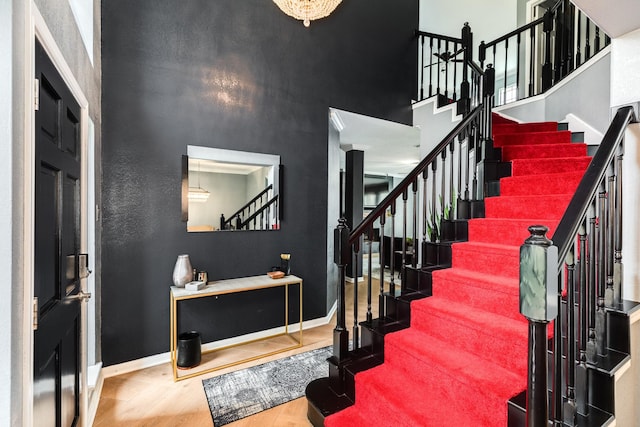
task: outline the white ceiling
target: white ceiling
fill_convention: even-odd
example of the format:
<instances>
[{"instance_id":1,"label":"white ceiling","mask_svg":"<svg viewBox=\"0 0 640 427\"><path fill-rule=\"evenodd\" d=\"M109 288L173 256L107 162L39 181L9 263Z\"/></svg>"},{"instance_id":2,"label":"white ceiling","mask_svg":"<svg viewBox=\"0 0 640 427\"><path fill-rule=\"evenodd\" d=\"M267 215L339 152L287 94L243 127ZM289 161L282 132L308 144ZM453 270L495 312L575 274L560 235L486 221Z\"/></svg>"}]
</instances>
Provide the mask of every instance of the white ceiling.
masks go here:
<instances>
[{"instance_id":1,"label":"white ceiling","mask_svg":"<svg viewBox=\"0 0 640 427\"><path fill-rule=\"evenodd\" d=\"M364 151L364 170L366 174L401 176L407 175L420 161L420 129L405 125L332 108L330 114L337 115L344 126L339 132L341 148L345 151L355 149Z\"/></svg>"},{"instance_id":2,"label":"white ceiling","mask_svg":"<svg viewBox=\"0 0 640 427\"><path fill-rule=\"evenodd\" d=\"M640 28L640 0L616 0L612 1L596 0L573 0L573 3L608 34L611 38L616 38Z\"/></svg>"}]
</instances>

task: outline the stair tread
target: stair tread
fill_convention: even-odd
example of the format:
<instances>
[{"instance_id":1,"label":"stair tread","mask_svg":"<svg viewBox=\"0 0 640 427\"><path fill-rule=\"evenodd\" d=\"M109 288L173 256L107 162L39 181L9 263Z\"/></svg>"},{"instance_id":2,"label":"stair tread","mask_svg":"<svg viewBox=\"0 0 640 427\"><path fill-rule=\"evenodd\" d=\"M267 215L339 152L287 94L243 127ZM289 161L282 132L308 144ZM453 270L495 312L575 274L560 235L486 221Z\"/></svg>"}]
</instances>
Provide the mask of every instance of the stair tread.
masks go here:
<instances>
[{"instance_id":1,"label":"stair tread","mask_svg":"<svg viewBox=\"0 0 640 427\"><path fill-rule=\"evenodd\" d=\"M408 427L420 426L440 426L445 419L447 425L459 427L476 427L488 425L479 420L475 415L468 410L460 399L456 399L453 391L442 398L433 398L438 394L445 394L447 391L435 390L429 384L419 380L416 376L402 375L398 368L392 367L384 364L369 371L361 373L356 377L356 385L366 379L368 386L368 390L357 390L356 401L367 399L371 405L378 407L383 406L382 410L392 409L384 412L389 415L385 419L385 425ZM381 402L379 397L385 395L385 402ZM450 402L445 406L441 405L444 400ZM416 390L424 391L416 394ZM431 395L432 398L424 398ZM369 426L373 420L369 420ZM347 425L351 426L350 421Z\"/></svg>"},{"instance_id":2,"label":"stair tread","mask_svg":"<svg viewBox=\"0 0 640 427\"><path fill-rule=\"evenodd\" d=\"M389 336L387 340L389 344L397 347L408 353L420 355L427 358L431 362L437 362L438 366L446 372L452 373L458 381L468 380L472 384L486 386L488 392L500 390L507 383L523 383L526 387L526 379L520 378L519 374L491 362L491 354L484 358L482 354L471 353L452 345L448 342L440 339L420 330L408 329ZM514 393L508 393L505 397L510 398ZM513 391L517 392L522 389L516 387ZM491 369L486 368L489 363Z\"/></svg>"},{"instance_id":3,"label":"stair tread","mask_svg":"<svg viewBox=\"0 0 640 427\"><path fill-rule=\"evenodd\" d=\"M519 320L512 319L496 313L471 307L471 306L435 296L434 297L416 301L412 303L412 310L423 311L429 315L433 315L448 319L453 322L467 326L469 328L482 332L489 328L501 332L499 333L520 335L526 338L527 334L527 324L524 316ZM412 315L412 326L414 317Z\"/></svg>"},{"instance_id":4,"label":"stair tread","mask_svg":"<svg viewBox=\"0 0 640 427\"><path fill-rule=\"evenodd\" d=\"M513 290L517 293L519 290L519 281L513 278L488 273L484 273L458 267L453 267L438 273L438 276L445 276L454 280L466 281L474 283L478 287L483 288L490 288L493 290L503 291Z\"/></svg>"},{"instance_id":5,"label":"stair tread","mask_svg":"<svg viewBox=\"0 0 640 427\"><path fill-rule=\"evenodd\" d=\"M369 356L363 357L348 364L345 368L348 372L354 375L360 372L370 369L383 363L383 360L379 357L373 354L367 355Z\"/></svg>"}]
</instances>

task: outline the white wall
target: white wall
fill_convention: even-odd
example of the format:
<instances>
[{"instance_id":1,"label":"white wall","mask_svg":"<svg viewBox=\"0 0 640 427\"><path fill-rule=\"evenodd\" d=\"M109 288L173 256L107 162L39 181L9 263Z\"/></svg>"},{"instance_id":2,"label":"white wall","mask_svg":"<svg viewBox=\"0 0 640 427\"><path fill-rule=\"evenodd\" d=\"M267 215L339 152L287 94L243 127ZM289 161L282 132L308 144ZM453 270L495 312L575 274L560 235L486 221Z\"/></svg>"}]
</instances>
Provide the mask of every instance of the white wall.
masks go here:
<instances>
[{"instance_id":1,"label":"white wall","mask_svg":"<svg viewBox=\"0 0 640 427\"><path fill-rule=\"evenodd\" d=\"M467 21L472 29L474 41L474 52L473 57L477 59L477 47L482 40L488 42L517 28L517 2L510 0L485 0L481 1L473 0L420 0L420 6L419 29L424 31L456 37L460 37L463 24Z\"/></svg>"}]
</instances>

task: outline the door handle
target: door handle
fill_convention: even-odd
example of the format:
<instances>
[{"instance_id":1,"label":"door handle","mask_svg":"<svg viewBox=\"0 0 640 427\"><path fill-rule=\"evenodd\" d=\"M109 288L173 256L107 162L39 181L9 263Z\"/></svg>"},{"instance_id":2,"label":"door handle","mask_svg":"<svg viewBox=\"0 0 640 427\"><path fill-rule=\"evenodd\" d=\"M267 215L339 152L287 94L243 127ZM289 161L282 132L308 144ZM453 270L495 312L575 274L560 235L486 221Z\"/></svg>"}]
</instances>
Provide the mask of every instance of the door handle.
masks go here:
<instances>
[{"instance_id":1,"label":"door handle","mask_svg":"<svg viewBox=\"0 0 640 427\"><path fill-rule=\"evenodd\" d=\"M85 301L91 298L91 293L86 293L82 291L80 291L76 294L72 295L66 297L65 300L68 301L74 301L78 300L81 301Z\"/></svg>"}]
</instances>

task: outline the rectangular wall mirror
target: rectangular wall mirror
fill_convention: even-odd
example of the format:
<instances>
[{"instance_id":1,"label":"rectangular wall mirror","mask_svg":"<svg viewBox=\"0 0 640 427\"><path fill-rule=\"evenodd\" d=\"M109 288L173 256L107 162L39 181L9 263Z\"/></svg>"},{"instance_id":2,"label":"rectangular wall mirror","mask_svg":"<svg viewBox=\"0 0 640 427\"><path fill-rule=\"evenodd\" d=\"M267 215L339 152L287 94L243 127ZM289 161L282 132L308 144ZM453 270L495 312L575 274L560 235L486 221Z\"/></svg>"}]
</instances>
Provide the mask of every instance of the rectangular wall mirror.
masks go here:
<instances>
[{"instance_id":1,"label":"rectangular wall mirror","mask_svg":"<svg viewBox=\"0 0 640 427\"><path fill-rule=\"evenodd\" d=\"M278 230L280 225L281 211L280 178L281 174L280 156L274 155L187 145L187 156L183 156L182 193L182 219L187 222L187 232L222 231Z\"/></svg>"}]
</instances>

